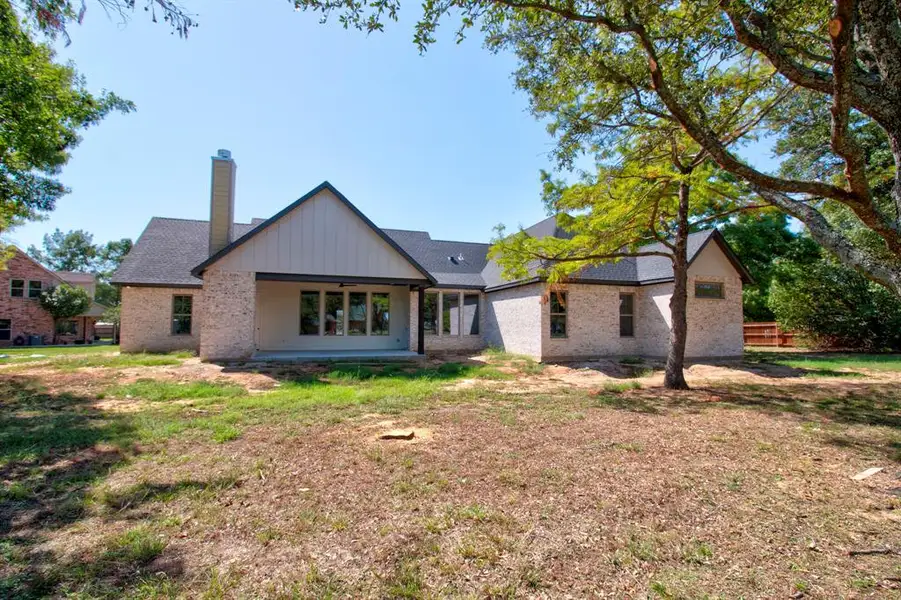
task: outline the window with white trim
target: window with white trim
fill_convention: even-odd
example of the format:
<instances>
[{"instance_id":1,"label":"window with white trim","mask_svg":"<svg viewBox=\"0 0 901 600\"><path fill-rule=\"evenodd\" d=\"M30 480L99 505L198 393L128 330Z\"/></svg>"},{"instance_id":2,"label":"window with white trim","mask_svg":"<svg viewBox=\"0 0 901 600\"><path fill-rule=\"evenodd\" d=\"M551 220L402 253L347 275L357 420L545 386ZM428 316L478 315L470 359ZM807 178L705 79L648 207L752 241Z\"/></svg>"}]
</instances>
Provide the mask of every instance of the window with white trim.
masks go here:
<instances>
[{"instance_id":1,"label":"window with white trim","mask_svg":"<svg viewBox=\"0 0 901 600\"><path fill-rule=\"evenodd\" d=\"M300 319L300 335L320 335L320 291L302 291L301 296Z\"/></svg>"},{"instance_id":2,"label":"window with white trim","mask_svg":"<svg viewBox=\"0 0 901 600\"><path fill-rule=\"evenodd\" d=\"M389 335L390 301L390 294L373 292L371 295L371 335L376 336L385 336Z\"/></svg>"},{"instance_id":3,"label":"window with white trim","mask_svg":"<svg viewBox=\"0 0 901 600\"><path fill-rule=\"evenodd\" d=\"M10 296L13 297L23 298L25 295L25 280L21 279L11 279L10 282Z\"/></svg>"}]
</instances>

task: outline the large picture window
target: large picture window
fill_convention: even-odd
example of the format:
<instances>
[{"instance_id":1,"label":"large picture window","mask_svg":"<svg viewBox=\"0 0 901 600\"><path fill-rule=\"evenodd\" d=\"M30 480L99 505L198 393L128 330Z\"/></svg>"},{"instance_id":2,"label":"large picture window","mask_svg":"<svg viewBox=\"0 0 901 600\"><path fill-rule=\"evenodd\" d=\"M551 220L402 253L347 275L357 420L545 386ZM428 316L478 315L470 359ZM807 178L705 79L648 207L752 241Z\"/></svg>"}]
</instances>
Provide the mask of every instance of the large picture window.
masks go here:
<instances>
[{"instance_id":1,"label":"large picture window","mask_svg":"<svg viewBox=\"0 0 901 600\"><path fill-rule=\"evenodd\" d=\"M5 341L11 340L11 319L0 319L0 340Z\"/></svg>"},{"instance_id":2,"label":"large picture window","mask_svg":"<svg viewBox=\"0 0 901 600\"><path fill-rule=\"evenodd\" d=\"M424 333L427 335L436 335L438 332L438 293L426 293L424 296L424 304L423 308L424 320Z\"/></svg>"},{"instance_id":3,"label":"large picture window","mask_svg":"<svg viewBox=\"0 0 901 600\"><path fill-rule=\"evenodd\" d=\"M32 281L34 280L28 282L28 297L33 299L38 298L41 294L43 287L42 281Z\"/></svg>"},{"instance_id":4,"label":"large picture window","mask_svg":"<svg viewBox=\"0 0 901 600\"><path fill-rule=\"evenodd\" d=\"M459 335L460 316L459 293L444 293L442 296L442 333L445 335L451 335L455 336Z\"/></svg>"},{"instance_id":5,"label":"large picture window","mask_svg":"<svg viewBox=\"0 0 901 600\"><path fill-rule=\"evenodd\" d=\"M76 320L70 319L66 319L62 320L58 320L56 324L56 333L59 335L76 335L78 330L78 325Z\"/></svg>"},{"instance_id":6,"label":"large picture window","mask_svg":"<svg viewBox=\"0 0 901 600\"><path fill-rule=\"evenodd\" d=\"M300 323L300 335L320 335L320 291L302 291L301 296Z\"/></svg>"},{"instance_id":7,"label":"large picture window","mask_svg":"<svg viewBox=\"0 0 901 600\"><path fill-rule=\"evenodd\" d=\"M563 338L567 337L567 300L565 292L552 292L550 299L550 338Z\"/></svg>"},{"instance_id":8,"label":"large picture window","mask_svg":"<svg viewBox=\"0 0 901 600\"><path fill-rule=\"evenodd\" d=\"M390 295L387 293L372 293L372 301L371 299L372 310L371 335L378 336L385 336L389 335L390 301Z\"/></svg>"},{"instance_id":9,"label":"large picture window","mask_svg":"<svg viewBox=\"0 0 901 600\"><path fill-rule=\"evenodd\" d=\"M192 312L193 298L189 295L177 295L173 297L172 324L172 335L190 335L192 328Z\"/></svg>"},{"instance_id":10,"label":"large picture window","mask_svg":"<svg viewBox=\"0 0 901 600\"><path fill-rule=\"evenodd\" d=\"M621 337L634 337L634 294L628 293L624 293L619 295L619 311L620 333Z\"/></svg>"},{"instance_id":11,"label":"large picture window","mask_svg":"<svg viewBox=\"0 0 901 600\"><path fill-rule=\"evenodd\" d=\"M695 297L709 299L724 299L724 290L723 283L719 282L695 282Z\"/></svg>"},{"instance_id":12,"label":"large picture window","mask_svg":"<svg viewBox=\"0 0 901 600\"><path fill-rule=\"evenodd\" d=\"M367 311L367 294L364 292L349 292L348 323L348 335L366 335Z\"/></svg>"},{"instance_id":13,"label":"large picture window","mask_svg":"<svg viewBox=\"0 0 901 600\"><path fill-rule=\"evenodd\" d=\"M467 335L479 335L479 294L464 294L463 321L463 333Z\"/></svg>"},{"instance_id":14,"label":"large picture window","mask_svg":"<svg viewBox=\"0 0 901 600\"><path fill-rule=\"evenodd\" d=\"M326 292L325 297L325 328L324 335L331 336L344 336L344 292Z\"/></svg>"},{"instance_id":15,"label":"large picture window","mask_svg":"<svg viewBox=\"0 0 901 600\"><path fill-rule=\"evenodd\" d=\"M10 282L10 296L22 298L25 294L25 281L22 279L12 279Z\"/></svg>"}]
</instances>

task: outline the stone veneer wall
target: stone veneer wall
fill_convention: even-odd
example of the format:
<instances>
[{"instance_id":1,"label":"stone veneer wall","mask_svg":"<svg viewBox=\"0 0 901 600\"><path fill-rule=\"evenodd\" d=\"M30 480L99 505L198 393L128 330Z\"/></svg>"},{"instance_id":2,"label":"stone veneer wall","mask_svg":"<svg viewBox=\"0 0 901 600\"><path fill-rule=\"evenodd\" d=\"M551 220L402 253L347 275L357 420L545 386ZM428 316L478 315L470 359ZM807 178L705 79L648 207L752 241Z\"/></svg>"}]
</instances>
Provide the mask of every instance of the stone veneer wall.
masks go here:
<instances>
[{"instance_id":1,"label":"stone veneer wall","mask_svg":"<svg viewBox=\"0 0 901 600\"><path fill-rule=\"evenodd\" d=\"M120 349L124 352L166 352L176 350L197 350L200 345L200 335L201 325L199 317L202 313L203 293L200 288L176 288L123 286L121 300ZM173 299L174 295L193 295L192 335L175 335L171 334Z\"/></svg>"},{"instance_id":2,"label":"stone veneer wall","mask_svg":"<svg viewBox=\"0 0 901 600\"><path fill-rule=\"evenodd\" d=\"M255 324L256 286L255 273L242 271L224 271L211 269L204 272L204 289L205 299L201 316L202 334L199 353L202 360L228 360L249 358L255 350L254 334Z\"/></svg>"},{"instance_id":3,"label":"stone veneer wall","mask_svg":"<svg viewBox=\"0 0 901 600\"><path fill-rule=\"evenodd\" d=\"M541 355L543 359L554 359L619 355L634 355L640 352L640 340L644 334L643 321L639 305L640 288L633 286L618 286L571 284L565 286L567 309L567 337L554 339L550 335L550 302L541 304ZM629 293L634 295L634 337L621 337L619 327L619 293Z\"/></svg>"},{"instance_id":4,"label":"stone veneer wall","mask_svg":"<svg viewBox=\"0 0 901 600\"><path fill-rule=\"evenodd\" d=\"M543 284L532 284L524 286L489 292L486 297L485 325L483 336L487 345L499 348L511 353L528 355L541 360L542 353L541 334L542 310L541 297L543 293Z\"/></svg>"},{"instance_id":5,"label":"stone veneer wall","mask_svg":"<svg viewBox=\"0 0 901 600\"><path fill-rule=\"evenodd\" d=\"M439 290L445 294L479 294L479 335L451 335L445 334L424 336L426 354L472 351L482 350L487 346L484 338L486 325L486 302L485 295L481 292L469 290ZM418 347L418 292L410 291L410 350L416 351ZM439 297L439 309L441 306L441 301Z\"/></svg>"}]
</instances>

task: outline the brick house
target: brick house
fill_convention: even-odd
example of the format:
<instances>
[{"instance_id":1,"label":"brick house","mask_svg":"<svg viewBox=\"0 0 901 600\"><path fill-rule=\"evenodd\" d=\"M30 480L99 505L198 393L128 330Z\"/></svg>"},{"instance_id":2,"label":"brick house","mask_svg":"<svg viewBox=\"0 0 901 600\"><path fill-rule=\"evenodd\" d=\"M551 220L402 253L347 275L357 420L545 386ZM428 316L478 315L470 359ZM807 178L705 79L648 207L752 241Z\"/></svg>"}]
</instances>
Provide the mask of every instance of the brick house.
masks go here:
<instances>
[{"instance_id":1,"label":"brick house","mask_svg":"<svg viewBox=\"0 0 901 600\"><path fill-rule=\"evenodd\" d=\"M544 360L617 355L665 356L668 343L673 275L670 261L664 257L629 258L585 270L552 295L545 294L547 286L537 274L518 281L503 281L498 265L487 258L489 244L434 240L427 232L378 228L332 185L324 182L270 218L234 223L235 164L227 150L212 158L210 221L153 217L112 279L122 290L121 341L122 351L197 349L202 359L388 357L451 351L476 351L490 345ZM692 234L689 243L688 357L740 355L742 351L742 285L751 279L719 232L712 230ZM566 236L552 217L528 229L535 236Z\"/></svg>"},{"instance_id":2,"label":"brick house","mask_svg":"<svg viewBox=\"0 0 901 600\"><path fill-rule=\"evenodd\" d=\"M0 346L29 344L29 336L39 336L44 344L53 343L54 334L58 333L57 341L64 344L75 343L92 343L94 339L94 324L107 308L93 301L88 311L76 317L54 323L54 318L41 307L38 298L42 291L64 283L84 288L93 300L96 284L94 276L89 274L68 272L55 272L48 269L16 247L11 247L12 253L3 271L0 271Z\"/></svg>"}]
</instances>

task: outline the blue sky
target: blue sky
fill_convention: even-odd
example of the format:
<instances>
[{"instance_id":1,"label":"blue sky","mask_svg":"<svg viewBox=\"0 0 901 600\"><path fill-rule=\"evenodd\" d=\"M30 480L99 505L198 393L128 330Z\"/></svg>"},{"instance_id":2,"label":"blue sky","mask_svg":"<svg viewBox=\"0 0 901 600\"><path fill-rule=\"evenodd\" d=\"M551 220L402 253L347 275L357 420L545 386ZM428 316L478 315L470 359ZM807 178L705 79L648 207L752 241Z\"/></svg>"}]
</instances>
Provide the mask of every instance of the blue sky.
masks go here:
<instances>
[{"instance_id":1,"label":"blue sky","mask_svg":"<svg viewBox=\"0 0 901 600\"><path fill-rule=\"evenodd\" d=\"M211 157L219 147L231 150L237 164L236 220L268 217L324 180L329 180L379 226L428 230L434 238L487 242L495 224L528 225L546 216L539 197L538 171L551 166L548 154L554 144L542 125L527 113L526 97L512 88L513 57L486 52L477 34L457 46L447 26L439 43L421 56L411 40L418 8L414 3L385 33L369 35L342 29L336 20L321 26L315 14L298 12L285 0L251 2L195 0L186 4L197 13L200 24L186 41L170 34L166 24L153 24L140 10L125 26L106 16L98 3L90 0L84 24L71 28L72 45L58 49L60 58L74 61L92 89L108 88L137 103L137 113L113 116L87 132L61 177L72 190L45 222L28 224L8 234L9 241L26 248L54 229L84 229L94 234L96 243L123 237L137 238L151 216L207 219Z\"/></svg>"},{"instance_id":2,"label":"blue sky","mask_svg":"<svg viewBox=\"0 0 901 600\"><path fill-rule=\"evenodd\" d=\"M413 5L404 22L390 25L385 33L369 35L342 29L335 21L321 26L315 14L295 12L287 1L243 2L191 2L201 24L185 42L138 12L125 27L107 17L97 3L90 1L84 24L71 29L72 45L58 49L60 58L74 61L92 89L108 88L138 104L135 114L112 116L87 132L61 177L72 190L45 222L28 224L8 234L17 245L39 244L44 233L54 230L86 229L99 241L138 236L152 215L207 219L211 155L219 148L230 148L237 163L236 219L270 216L324 180L329 180L380 227L428 229L434 238L488 241L494 224L529 224L545 216L539 197L538 170L548 166L552 140L526 110L526 96L514 92L511 77L513 58L489 54L475 36L458 46L448 36L422 57L412 42Z\"/></svg>"}]
</instances>

